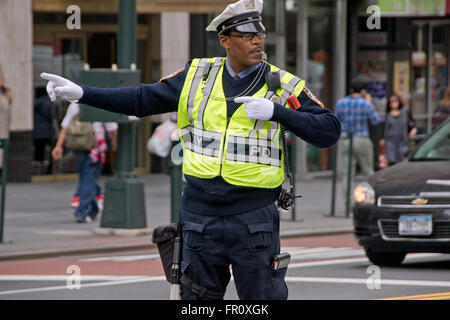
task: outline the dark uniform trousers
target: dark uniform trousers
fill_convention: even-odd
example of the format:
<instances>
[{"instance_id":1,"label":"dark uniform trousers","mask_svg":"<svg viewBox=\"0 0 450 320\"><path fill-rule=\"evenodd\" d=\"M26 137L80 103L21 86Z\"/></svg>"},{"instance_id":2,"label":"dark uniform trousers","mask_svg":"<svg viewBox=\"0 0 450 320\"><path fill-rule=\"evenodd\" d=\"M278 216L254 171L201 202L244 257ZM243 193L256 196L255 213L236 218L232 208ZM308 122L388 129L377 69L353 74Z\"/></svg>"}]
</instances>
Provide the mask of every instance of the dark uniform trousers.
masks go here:
<instances>
[{"instance_id":1,"label":"dark uniform trousers","mask_svg":"<svg viewBox=\"0 0 450 320\"><path fill-rule=\"evenodd\" d=\"M231 265L236 288L239 298L246 300L262 299L283 300L287 299L288 291L284 280L287 269L272 270L272 257L280 252L279 221L279 213L274 203L270 205L247 212L228 216L214 216L213 212L209 215L201 215L181 210L182 234L183 238L182 265L181 271L197 284L207 289L224 292L229 282L231 276L230 269ZM182 285L182 300L195 300L199 298L190 290Z\"/></svg>"}]
</instances>

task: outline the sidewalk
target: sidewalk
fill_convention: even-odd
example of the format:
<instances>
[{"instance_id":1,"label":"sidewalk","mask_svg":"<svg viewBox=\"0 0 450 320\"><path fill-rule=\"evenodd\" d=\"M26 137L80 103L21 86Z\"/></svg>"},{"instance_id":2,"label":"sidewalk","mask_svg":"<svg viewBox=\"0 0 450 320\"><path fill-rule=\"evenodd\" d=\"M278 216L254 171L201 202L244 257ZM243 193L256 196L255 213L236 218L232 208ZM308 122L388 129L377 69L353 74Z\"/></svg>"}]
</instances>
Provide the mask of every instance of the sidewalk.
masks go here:
<instances>
[{"instance_id":1,"label":"sidewalk","mask_svg":"<svg viewBox=\"0 0 450 320\"><path fill-rule=\"evenodd\" d=\"M75 223L70 203L77 181L34 183L8 183L6 191L6 204L3 243L0 243L0 260L5 260L47 257L61 255L109 252L123 250L156 248L151 241L151 233L153 228L170 222L170 176L162 174L151 174L138 176L144 181L146 202L147 229L141 230L114 230L116 234L111 234L110 229L100 228L100 217L95 221L88 224ZM339 182L337 184L335 217L330 217L331 195L331 178L309 178L297 182L297 194L304 196L297 201L296 218L294 222L290 215L282 214L281 219L281 237L314 235L352 232L352 219L345 217L343 200ZM102 177L100 182L103 187L107 177Z\"/></svg>"}]
</instances>

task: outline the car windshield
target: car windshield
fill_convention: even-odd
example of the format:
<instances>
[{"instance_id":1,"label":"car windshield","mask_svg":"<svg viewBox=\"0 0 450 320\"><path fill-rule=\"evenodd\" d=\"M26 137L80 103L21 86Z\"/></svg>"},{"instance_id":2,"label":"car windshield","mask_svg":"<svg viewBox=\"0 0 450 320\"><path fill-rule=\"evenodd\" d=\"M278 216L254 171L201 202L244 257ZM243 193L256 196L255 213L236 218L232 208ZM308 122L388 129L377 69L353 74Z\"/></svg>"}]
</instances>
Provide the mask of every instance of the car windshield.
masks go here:
<instances>
[{"instance_id":1,"label":"car windshield","mask_svg":"<svg viewBox=\"0 0 450 320\"><path fill-rule=\"evenodd\" d=\"M450 160L450 121L448 121L431 135L414 153L410 160L415 161L428 160L432 161L445 160Z\"/></svg>"}]
</instances>

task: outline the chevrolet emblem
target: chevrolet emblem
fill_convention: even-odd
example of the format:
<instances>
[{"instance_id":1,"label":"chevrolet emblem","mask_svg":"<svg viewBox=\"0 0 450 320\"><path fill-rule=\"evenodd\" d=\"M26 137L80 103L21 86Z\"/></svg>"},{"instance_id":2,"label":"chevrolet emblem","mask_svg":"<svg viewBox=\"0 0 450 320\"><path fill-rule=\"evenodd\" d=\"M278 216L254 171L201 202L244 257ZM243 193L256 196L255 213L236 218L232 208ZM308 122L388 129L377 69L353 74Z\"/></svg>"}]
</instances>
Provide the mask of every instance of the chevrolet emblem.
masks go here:
<instances>
[{"instance_id":1,"label":"chevrolet emblem","mask_svg":"<svg viewBox=\"0 0 450 320\"><path fill-rule=\"evenodd\" d=\"M420 197L413 200L412 201L411 203L414 205L426 205L428 203L428 199L420 198Z\"/></svg>"}]
</instances>

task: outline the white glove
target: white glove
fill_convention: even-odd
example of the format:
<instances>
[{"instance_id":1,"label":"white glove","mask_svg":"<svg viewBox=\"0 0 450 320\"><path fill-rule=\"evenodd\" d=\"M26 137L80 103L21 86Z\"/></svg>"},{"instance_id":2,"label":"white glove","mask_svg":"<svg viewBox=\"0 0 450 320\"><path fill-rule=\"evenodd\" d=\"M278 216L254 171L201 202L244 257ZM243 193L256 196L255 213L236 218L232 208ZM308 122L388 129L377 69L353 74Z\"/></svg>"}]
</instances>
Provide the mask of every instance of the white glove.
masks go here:
<instances>
[{"instance_id":1,"label":"white glove","mask_svg":"<svg viewBox=\"0 0 450 320\"><path fill-rule=\"evenodd\" d=\"M57 75L46 73L41 73L41 78L49 81L46 88L51 101L55 101L57 96L60 96L67 100L71 102L77 102L83 95L83 91L81 87L69 80L64 78Z\"/></svg>"},{"instance_id":2,"label":"white glove","mask_svg":"<svg viewBox=\"0 0 450 320\"><path fill-rule=\"evenodd\" d=\"M247 97L239 97L234 99L234 103L245 103L245 109L249 119L253 119L268 120L273 116L274 107L274 103L268 99L255 97L245 96Z\"/></svg>"}]
</instances>

